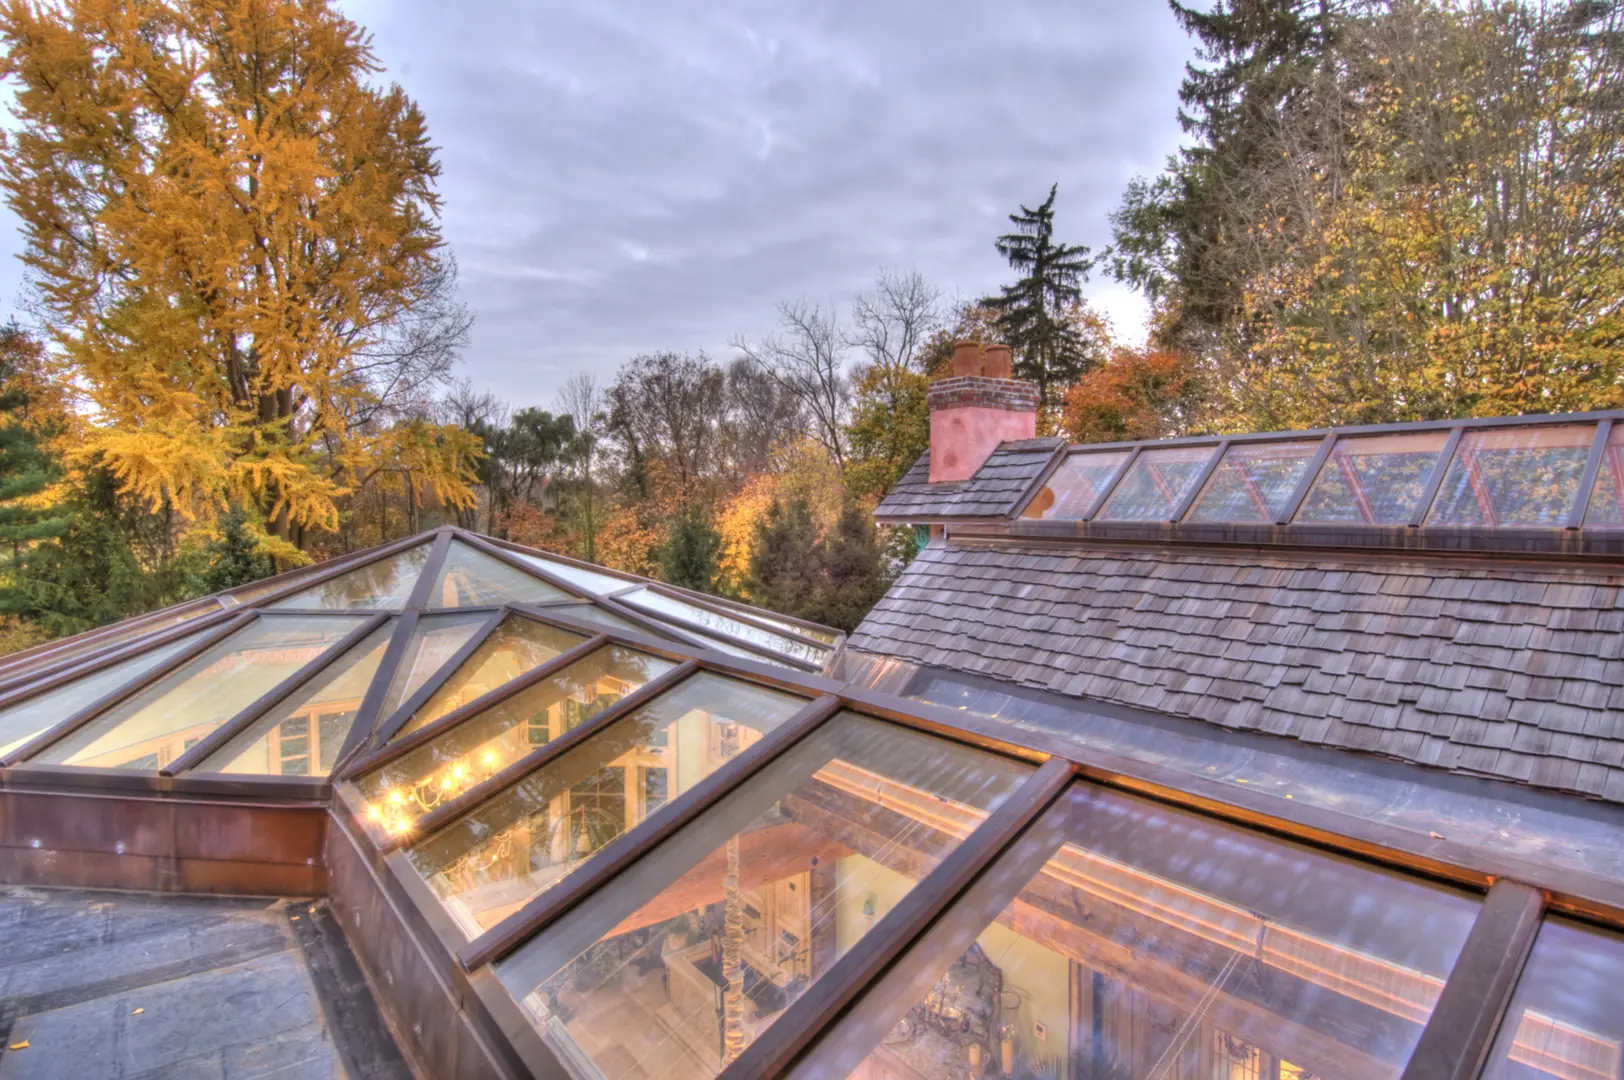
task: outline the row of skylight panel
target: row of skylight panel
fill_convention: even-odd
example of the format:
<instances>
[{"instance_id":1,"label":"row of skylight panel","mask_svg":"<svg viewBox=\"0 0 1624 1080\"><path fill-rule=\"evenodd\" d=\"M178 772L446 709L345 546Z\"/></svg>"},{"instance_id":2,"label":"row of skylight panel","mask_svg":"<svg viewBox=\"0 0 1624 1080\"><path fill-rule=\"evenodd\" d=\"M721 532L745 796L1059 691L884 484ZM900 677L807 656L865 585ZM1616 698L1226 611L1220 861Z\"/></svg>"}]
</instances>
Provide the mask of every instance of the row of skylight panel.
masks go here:
<instances>
[{"instance_id":1,"label":"row of skylight panel","mask_svg":"<svg viewBox=\"0 0 1624 1080\"><path fill-rule=\"evenodd\" d=\"M1110 1076L1394 1076L1403 1070L1481 907L1476 897L1080 782L1059 799L798 1064L796 1076L1082 1077L1104 1057ZM801 738L650 853L497 961L496 974L558 1058L594 1075L631 1076L636 1062L684 1063L683 1075L714 1076L820 979L1033 774L1032 765L848 711ZM706 777L796 716L808 698L709 672L692 673L559 755L545 748L675 667L668 660L613 645L481 711L432 721L362 764L356 787L364 826L385 850L398 846L465 944L524 920L536 901L629 831L650 826ZM1624 993L1611 976L1624 953L1618 938L1553 918L1542 930L1486 1075L1620 1080ZM459 796L471 805L426 833L429 815ZM743 986L742 999L726 1004L729 982Z\"/></svg>"},{"instance_id":2,"label":"row of skylight panel","mask_svg":"<svg viewBox=\"0 0 1624 1080\"><path fill-rule=\"evenodd\" d=\"M1424 526L1564 527L1570 519L1598 431L1595 423L1466 428L1447 464L1441 461L1451 433L1446 429L1335 437L1321 467L1304 489L1324 439L1144 447L1135 457L1131 448L1072 451L1022 514L1034 519L1145 522L1407 526L1421 513ZM1624 423L1611 428L1584 508L1585 527L1624 526ZM1429 506L1422 506L1438 468L1446 469Z\"/></svg>"}]
</instances>

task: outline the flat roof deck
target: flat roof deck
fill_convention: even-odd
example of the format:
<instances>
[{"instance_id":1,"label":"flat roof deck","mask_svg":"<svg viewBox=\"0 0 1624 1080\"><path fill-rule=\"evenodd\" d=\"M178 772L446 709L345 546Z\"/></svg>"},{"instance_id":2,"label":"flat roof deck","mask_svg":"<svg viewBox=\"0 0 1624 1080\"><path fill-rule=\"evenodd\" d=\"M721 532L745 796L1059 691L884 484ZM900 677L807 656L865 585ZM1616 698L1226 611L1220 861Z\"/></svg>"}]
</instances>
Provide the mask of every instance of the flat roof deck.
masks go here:
<instances>
[{"instance_id":1,"label":"flat roof deck","mask_svg":"<svg viewBox=\"0 0 1624 1080\"><path fill-rule=\"evenodd\" d=\"M88 891L11 888L0 891L0 1073L2 1080L101 1080L109 1078L336 1080L389 1080L411 1076L341 936L322 901L183 897Z\"/></svg>"}]
</instances>

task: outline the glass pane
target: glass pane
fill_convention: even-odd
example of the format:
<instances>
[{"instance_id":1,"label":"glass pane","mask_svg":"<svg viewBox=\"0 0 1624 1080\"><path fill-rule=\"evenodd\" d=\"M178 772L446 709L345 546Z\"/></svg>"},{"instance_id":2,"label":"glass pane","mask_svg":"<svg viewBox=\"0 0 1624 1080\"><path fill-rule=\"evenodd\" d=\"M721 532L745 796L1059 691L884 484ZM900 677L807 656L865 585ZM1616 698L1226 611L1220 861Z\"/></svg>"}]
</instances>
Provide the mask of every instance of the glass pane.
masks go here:
<instances>
[{"instance_id":1,"label":"glass pane","mask_svg":"<svg viewBox=\"0 0 1624 1080\"><path fill-rule=\"evenodd\" d=\"M411 846L406 855L470 938L492 926L586 861L607 843L644 820L803 708L806 700L710 674L700 674L634 712L436 834ZM561 733L553 715L540 714L541 733L519 734L522 752ZM562 718L565 729L607 703L576 703L573 718L567 701ZM622 663L660 664L650 658L614 649ZM651 667L643 679L659 673Z\"/></svg>"},{"instance_id":2,"label":"glass pane","mask_svg":"<svg viewBox=\"0 0 1624 1080\"><path fill-rule=\"evenodd\" d=\"M270 609L375 609L398 610L404 608L428 557L431 544L422 544L399 554L360 567L269 605Z\"/></svg>"},{"instance_id":3,"label":"glass pane","mask_svg":"<svg viewBox=\"0 0 1624 1080\"><path fill-rule=\"evenodd\" d=\"M497 627L397 733L395 738L417 730L518 676L532 670L587 640L584 635L543 624L517 615L509 615Z\"/></svg>"},{"instance_id":4,"label":"glass pane","mask_svg":"<svg viewBox=\"0 0 1624 1080\"><path fill-rule=\"evenodd\" d=\"M381 718L388 718L465 644L473 637L489 618L486 614L471 613L458 615L425 615L419 619L377 716Z\"/></svg>"},{"instance_id":5,"label":"glass pane","mask_svg":"<svg viewBox=\"0 0 1624 1080\"><path fill-rule=\"evenodd\" d=\"M585 1060L610 1079L645 1075L639 1063L659 1062L668 1075L711 1077L818 979L1031 774L1025 764L878 721L843 713L805 738L602 890L498 965L497 974L562 1060Z\"/></svg>"},{"instance_id":6,"label":"glass pane","mask_svg":"<svg viewBox=\"0 0 1624 1080\"><path fill-rule=\"evenodd\" d=\"M193 634L120 662L0 711L0 758L16 749L47 729L101 699L121 686L158 666L194 643L197 637Z\"/></svg>"},{"instance_id":7,"label":"glass pane","mask_svg":"<svg viewBox=\"0 0 1624 1080\"><path fill-rule=\"evenodd\" d=\"M694 624L713 633L735 638L821 667L828 656L827 650L783 636L719 614L693 604L667 596L652 589L645 588L618 598L622 602L656 617L663 615Z\"/></svg>"},{"instance_id":8,"label":"glass pane","mask_svg":"<svg viewBox=\"0 0 1624 1080\"><path fill-rule=\"evenodd\" d=\"M512 602L543 603L577 599L570 594L495 558L462 543L452 543L438 579L432 589L426 606L431 609L500 605Z\"/></svg>"},{"instance_id":9,"label":"glass pane","mask_svg":"<svg viewBox=\"0 0 1624 1080\"><path fill-rule=\"evenodd\" d=\"M606 647L553 675L504 699L356 782L359 790L369 803L369 817L391 832L402 832L438 805L577 726L676 665L668 661L621 647Z\"/></svg>"},{"instance_id":10,"label":"glass pane","mask_svg":"<svg viewBox=\"0 0 1624 1080\"><path fill-rule=\"evenodd\" d=\"M1609 434L1595 482L1589 497L1584 523L1586 527L1624 525L1624 423L1615 423Z\"/></svg>"},{"instance_id":11,"label":"glass pane","mask_svg":"<svg viewBox=\"0 0 1624 1080\"><path fill-rule=\"evenodd\" d=\"M393 626L386 622L357 643L291 696L196 767L196 771L295 776L328 776L346 739L393 634Z\"/></svg>"},{"instance_id":12,"label":"glass pane","mask_svg":"<svg viewBox=\"0 0 1624 1080\"><path fill-rule=\"evenodd\" d=\"M1070 454L1060 465L1044 487L1022 513L1023 518L1038 519L1078 520L1087 514L1117 471L1130 455L1130 450Z\"/></svg>"},{"instance_id":13,"label":"glass pane","mask_svg":"<svg viewBox=\"0 0 1624 1080\"><path fill-rule=\"evenodd\" d=\"M527 552L509 550L509 554L564 581L598 595L602 595L628 589L639 584L638 579L617 577Z\"/></svg>"},{"instance_id":14,"label":"glass pane","mask_svg":"<svg viewBox=\"0 0 1624 1080\"><path fill-rule=\"evenodd\" d=\"M710 601L723 608L738 606L757 621L782 630L803 635L824 643L832 647L839 636L838 632L817 626L808 626L793 622L768 610L747 605L736 604L719 597L708 597Z\"/></svg>"},{"instance_id":15,"label":"glass pane","mask_svg":"<svg viewBox=\"0 0 1624 1080\"><path fill-rule=\"evenodd\" d=\"M593 604L586 604L563 606L550 609L549 614L555 613L568 618L613 630L628 631L658 637L669 637L654 630L648 629L626 618Z\"/></svg>"},{"instance_id":16,"label":"glass pane","mask_svg":"<svg viewBox=\"0 0 1624 1080\"><path fill-rule=\"evenodd\" d=\"M1104 521L1169 521L1215 451L1213 446L1172 447L1143 451L1116 487L1097 519Z\"/></svg>"},{"instance_id":17,"label":"glass pane","mask_svg":"<svg viewBox=\"0 0 1624 1080\"><path fill-rule=\"evenodd\" d=\"M1407 1061L1478 913L1478 899L1119 793L1080 786L1067 793L935 927L812 1053L819 1075L873 1077L901 1075L936 1080L973 1076L1156 1078L1396 1078Z\"/></svg>"},{"instance_id":18,"label":"glass pane","mask_svg":"<svg viewBox=\"0 0 1624 1080\"><path fill-rule=\"evenodd\" d=\"M1320 445L1315 442L1240 444L1230 446L1185 520L1189 522L1227 522L1274 523L1301 481Z\"/></svg>"},{"instance_id":19,"label":"glass pane","mask_svg":"<svg viewBox=\"0 0 1624 1080\"><path fill-rule=\"evenodd\" d=\"M221 606L215 600L206 600L134 618L70 638L47 643L29 651L32 655L17 654L0 661L0 672L7 680L17 678L27 671L54 668L78 657L85 663L92 663L91 655L113 650L141 638L150 637L183 624L222 611Z\"/></svg>"},{"instance_id":20,"label":"glass pane","mask_svg":"<svg viewBox=\"0 0 1624 1080\"><path fill-rule=\"evenodd\" d=\"M1595 425L1549 425L1537 427L1469 431L1462 438L1427 518L1427 525L1528 525L1565 526L1595 435Z\"/></svg>"},{"instance_id":21,"label":"glass pane","mask_svg":"<svg viewBox=\"0 0 1624 1080\"><path fill-rule=\"evenodd\" d=\"M1338 439L1294 520L1300 523L1340 523L1402 526L1411 521L1449 435L1442 430L1408 434Z\"/></svg>"},{"instance_id":22,"label":"glass pane","mask_svg":"<svg viewBox=\"0 0 1624 1080\"><path fill-rule=\"evenodd\" d=\"M125 702L102 714L72 735L54 744L33 760L56 764L152 770L165 766L363 623L361 616L311 615L266 615L259 618Z\"/></svg>"},{"instance_id":23,"label":"glass pane","mask_svg":"<svg viewBox=\"0 0 1624 1080\"><path fill-rule=\"evenodd\" d=\"M1542 924L1491 1053L1483 1080L1530 1080L1546 1076L1569 1080L1619 1080L1624 1074L1624 982L1618 975L1624 968L1624 937L1552 916Z\"/></svg>"}]
</instances>

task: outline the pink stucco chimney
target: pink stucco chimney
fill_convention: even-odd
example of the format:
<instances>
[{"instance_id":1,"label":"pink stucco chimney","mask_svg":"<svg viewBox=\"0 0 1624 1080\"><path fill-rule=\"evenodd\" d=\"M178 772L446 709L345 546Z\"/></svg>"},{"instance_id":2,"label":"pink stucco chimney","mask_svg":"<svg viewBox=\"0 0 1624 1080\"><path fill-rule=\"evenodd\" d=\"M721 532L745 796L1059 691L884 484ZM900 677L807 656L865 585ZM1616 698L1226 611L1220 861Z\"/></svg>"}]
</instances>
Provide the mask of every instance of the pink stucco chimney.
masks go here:
<instances>
[{"instance_id":1,"label":"pink stucco chimney","mask_svg":"<svg viewBox=\"0 0 1624 1080\"><path fill-rule=\"evenodd\" d=\"M979 343L960 341L953 352L953 376L934 382L927 391L930 414L930 483L967 479L975 473L1002 441L1035 438L1038 398L1035 385L1011 377L1011 352L1007 345L987 345L984 361Z\"/></svg>"}]
</instances>

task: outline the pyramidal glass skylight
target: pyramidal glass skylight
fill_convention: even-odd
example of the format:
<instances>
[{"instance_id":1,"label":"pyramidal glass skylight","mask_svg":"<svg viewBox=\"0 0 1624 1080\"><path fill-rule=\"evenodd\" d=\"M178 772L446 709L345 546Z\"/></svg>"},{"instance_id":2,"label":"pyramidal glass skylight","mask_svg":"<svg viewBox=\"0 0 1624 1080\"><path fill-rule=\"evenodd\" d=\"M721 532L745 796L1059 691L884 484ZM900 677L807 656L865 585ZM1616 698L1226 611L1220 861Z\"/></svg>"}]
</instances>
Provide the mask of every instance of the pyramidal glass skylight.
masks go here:
<instances>
[{"instance_id":1,"label":"pyramidal glass skylight","mask_svg":"<svg viewBox=\"0 0 1624 1080\"><path fill-rule=\"evenodd\" d=\"M0 762L14 766L36 764L178 775L184 773L324 779L396 740L407 739L515 681L544 677L555 662L582 661L559 679L599 688L584 699L568 690L546 709L573 699L576 720L591 716L640 682L606 673L588 679L589 664L632 655L623 648L589 655L610 636L689 650L705 650L809 672L824 671L840 638L836 632L537 552L503 546L453 528L295 572L148 616L20 657L0 671ZM567 728L566 718L525 717L524 739ZM648 672L666 671L676 663L650 654L638 663Z\"/></svg>"}]
</instances>

